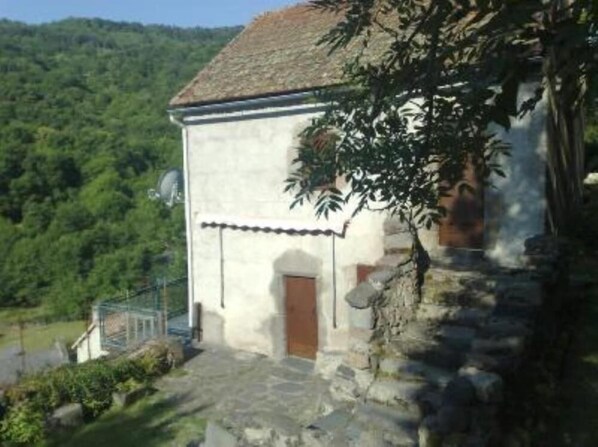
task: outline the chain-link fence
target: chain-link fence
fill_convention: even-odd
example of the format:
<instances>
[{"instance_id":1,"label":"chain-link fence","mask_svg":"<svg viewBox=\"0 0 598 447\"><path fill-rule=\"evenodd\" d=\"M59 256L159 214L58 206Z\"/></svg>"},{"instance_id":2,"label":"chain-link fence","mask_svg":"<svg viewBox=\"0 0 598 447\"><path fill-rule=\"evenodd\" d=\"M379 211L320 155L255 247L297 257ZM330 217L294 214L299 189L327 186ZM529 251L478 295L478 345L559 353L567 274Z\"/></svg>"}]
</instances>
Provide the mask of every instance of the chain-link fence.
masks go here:
<instances>
[{"instance_id":1,"label":"chain-link fence","mask_svg":"<svg viewBox=\"0 0 598 447\"><path fill-rule=\"evenodd\" d=\"M95 306L96 317L99 324L102 350L122 350L138 344L146 340L167 334L190 338L190 330L188 320L188 307L187 278L182 278L172 281L162 281L151 287L146 288L101 302Z\"/></svg>"}]
</instances>

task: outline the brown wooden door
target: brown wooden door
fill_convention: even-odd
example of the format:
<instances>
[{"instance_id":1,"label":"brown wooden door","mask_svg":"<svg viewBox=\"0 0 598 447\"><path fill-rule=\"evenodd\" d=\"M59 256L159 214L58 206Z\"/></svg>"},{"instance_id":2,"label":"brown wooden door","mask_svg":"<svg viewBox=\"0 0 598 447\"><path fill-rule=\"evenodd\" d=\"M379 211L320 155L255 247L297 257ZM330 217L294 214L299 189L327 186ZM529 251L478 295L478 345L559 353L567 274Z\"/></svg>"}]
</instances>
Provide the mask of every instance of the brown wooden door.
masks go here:
<instances>
[{"instance_id":1,"label":"brown wooden door","mask_svg":"<svg viewBox=\"0 0 598 447\"><path fill-rule=\"evenodd\" d=\"M315 278L285 276L285 281L286 303L286 323L287 349L288 355L311 359L315 359L318 347L318 333L317 310Z\"/></svg>"},{"instance_id":2,"label":"brown wooden door","mask_svg":"<svg viewBox=\"0 0 598 447\"><path fill-rule=\"evenodd\" d=\"M464 173L464 180L456 185L450 193L451 197L442 197L439 202L447 209L447 216L440 222L439 237L440 246L459 248L482 249L484 241L484 212L483 185L478 180L473 166L469 165ZM474 192L461 188L462 183L466 183L473 188Z\"/></svg>"},{"instance_id":3,"label":"brown wooden door","mask_svg":"<svg viewBox=\"0 0 598 447\"><path fill-rule=\"evenodd\" d=\"M361 283L366 281L368 277L376 268L375 266L359 264L358 266L357 264L357 284L361 284Z\"/></svg>"}]
</instances>

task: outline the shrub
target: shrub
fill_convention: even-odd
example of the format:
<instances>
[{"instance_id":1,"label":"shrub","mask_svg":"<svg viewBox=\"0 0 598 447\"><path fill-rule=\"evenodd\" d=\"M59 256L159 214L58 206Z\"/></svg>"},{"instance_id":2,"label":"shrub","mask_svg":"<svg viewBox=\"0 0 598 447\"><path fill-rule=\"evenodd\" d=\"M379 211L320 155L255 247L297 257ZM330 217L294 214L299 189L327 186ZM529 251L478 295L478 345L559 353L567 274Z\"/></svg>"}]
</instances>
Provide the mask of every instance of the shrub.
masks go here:
<instances>
[{"instance_id":1,"label":"shrub","mask_svg":"<svg viewBox=\"0 0 598 447\"><path fill-rule=\"evenodd\" d=\"M127 393L131 391L135 390L141 387L143 384L133 378L129 378L129 379L116 385L116 391L122 393Z\"/></svg>"},{"instance_id":2,"label":"shrub","mask_svg":"<svg viewBox=\"0 0 598 447\"><path fill-rule=\"evenodd\" d=\"M27 377L17 385L8 389L7 396L10 406L25 401L29 402L36 408L46 412L65 404L74 402L83 404L84 413L88 417L95 417L108 408L112 402L112 392L116 389L116 385L131 379L140 382L148 382L159 375L161 359L152 359L150 355L145 355L136 359L120 359L113 361L98 360L79 365L70 365L47 372Z\"/></svg>"},{"instance_id":3,"label":"shrub","mask_svg":"<svg viewBox=\"0 0 598 447\"><path fill-rule=\"evenodd\" d=\"M97 360L78 365L69 365L27 377L6 391L7 411L0 426L0 439L18 444L32 445L43 438L45 417L58 407L70 403L81 403L86 419L95 418L112 405L112 393L120 387L151 382L155 378L169 370L169 348L155 344L141 352L134 358L120 358L109 360Z\"/></svg>"},{"instance_id":4,"label":"shrub","mask_svg":"<svg viewBox=\"0 0 598 447\"><path fill-rule=\"evenodd\" d=\"M45 427L45 422L44 413L35 407L32 403L25 401L13 406L8 412L3 421L0 422L0 439L4 439L20 445L33 445L42 441L44 437Z\"/></svg>"}]
</instances>

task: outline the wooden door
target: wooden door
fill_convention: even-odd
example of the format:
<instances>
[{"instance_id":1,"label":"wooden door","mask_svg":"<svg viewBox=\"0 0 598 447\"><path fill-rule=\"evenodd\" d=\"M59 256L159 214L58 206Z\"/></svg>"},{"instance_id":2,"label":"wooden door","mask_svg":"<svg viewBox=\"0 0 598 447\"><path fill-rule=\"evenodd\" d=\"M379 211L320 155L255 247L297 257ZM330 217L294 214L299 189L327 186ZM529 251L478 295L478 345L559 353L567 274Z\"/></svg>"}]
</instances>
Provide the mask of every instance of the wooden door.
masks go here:
<instances>
[{"instance_id":1,"label":"wooden door","mask_svg":"<svg viewBox=\"0 0 598 447\"><path fill-rule=\"evenodd\" d=\"M377 268L375 266L359 264L358 266L357 264L357 284L361 284L363 282L367 281L368 276Z\"/></svg>"},{"instance_id":2,"label":"wooden door","mask_svg":"<svg viewBox=\"0 0 598 447\"><path fill-rule=\"evenodd\" d=\"M310 359L315 359L318 348L318 331L317 312L316 291L315 278L285 276L286 312L286 323L287 351L289 356L295 356Z\"/></svg>"},{"instance_id":3,"label":"wooden door","mask_svg":"<svg viewBox=\"0 0 598 447\"><path fill-rule=\"evenodd\" d=\"M483 185L478 179L473 166L469 165L465 170L463 181L457 184L450 193L451 197L442 197L439 202L447 209L447 216L440 222L439 237L440 246L459 248L482 249L484 241L484 212ZM473 192L461 187L464 182L473 188Z\"/></svg>"}]
</instances>

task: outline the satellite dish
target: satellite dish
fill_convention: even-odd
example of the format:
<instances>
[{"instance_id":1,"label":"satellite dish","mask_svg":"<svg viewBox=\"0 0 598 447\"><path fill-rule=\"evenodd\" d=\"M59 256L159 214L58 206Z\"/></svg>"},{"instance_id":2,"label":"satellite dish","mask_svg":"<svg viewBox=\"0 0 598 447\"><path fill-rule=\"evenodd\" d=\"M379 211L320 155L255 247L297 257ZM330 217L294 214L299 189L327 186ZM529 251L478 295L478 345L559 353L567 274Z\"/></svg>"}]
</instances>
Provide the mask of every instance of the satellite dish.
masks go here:
<instances>
[{"instance_id":1,"label":"satellite dish","mask_svg":"<svg viewBox=\"0 0 598 447\"><path fill-rule=\"evenodd\" d=\"M163 173L159 178L156 189L150 189L148 192L148 197L152 200L159 200L165 203L168 207L172 207L176 204L184 202L183 192L184 178L181 170L177 168L173 168Z\"/></svg>"}]
</instances>

